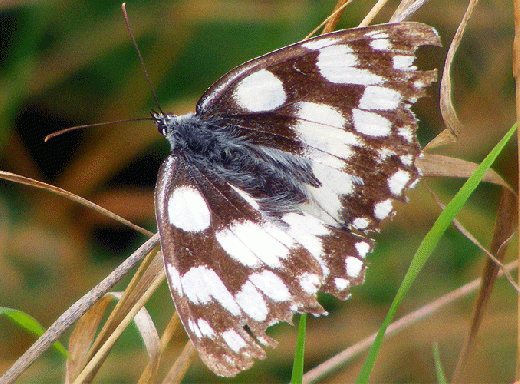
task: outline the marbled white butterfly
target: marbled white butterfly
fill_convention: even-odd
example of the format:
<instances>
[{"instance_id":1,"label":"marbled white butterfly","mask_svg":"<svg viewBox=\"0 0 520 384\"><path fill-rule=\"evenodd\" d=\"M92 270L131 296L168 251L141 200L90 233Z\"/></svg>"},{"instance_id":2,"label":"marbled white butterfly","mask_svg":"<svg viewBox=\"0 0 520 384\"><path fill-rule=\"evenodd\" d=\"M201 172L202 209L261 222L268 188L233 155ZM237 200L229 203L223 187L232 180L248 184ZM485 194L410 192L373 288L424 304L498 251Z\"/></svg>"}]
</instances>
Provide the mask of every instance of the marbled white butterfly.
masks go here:
<instances>
[{"instance_id":1,"label":"marbled white butterfly","mask_svg":"<svg viewBox=\"0 0 520 384\"><path fill-rule=\"evenodd\" d=\"M400 23L338 31L288 46L247 62L226 74L205 92L197 104L195 113L182 116L155 112L154 119L159 130L169 141L173 150L160 169L155 195L156 213L168 281L180 319L204 363L218 375L231 376L251 366L256 358L265 358L265 352L260 345L274 346L276 342L265 333L267 327L281 321L290 322L293 314L306 312L318 315L326 313L316 299L317 291L327 292L341 299L349 298L349 287L364 282L365 256L373 249L373 241L368 234L379 229L381 221L393 214L392 201L405 199L404 192L416 184L420 174L413 161L421 152L415 133L418 124L410 108L436 78L435 70L420 71L413 65L416 49L423 45L441 45L434 28L418 23Z\"/></svg>"}]
</instances>

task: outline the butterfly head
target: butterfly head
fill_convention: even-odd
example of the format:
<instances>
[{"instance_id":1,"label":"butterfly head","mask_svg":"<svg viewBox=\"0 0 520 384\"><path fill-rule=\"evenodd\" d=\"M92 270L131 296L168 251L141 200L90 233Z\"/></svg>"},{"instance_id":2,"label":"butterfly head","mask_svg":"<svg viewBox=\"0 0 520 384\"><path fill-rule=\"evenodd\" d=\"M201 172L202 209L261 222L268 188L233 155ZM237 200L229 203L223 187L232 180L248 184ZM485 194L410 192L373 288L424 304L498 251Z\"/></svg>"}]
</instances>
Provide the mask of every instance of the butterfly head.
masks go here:
<instances>
[{"instance_id":1,"label":"butterfly head","mask_svg":"<svg viewBox=\"0 0 520 384\"><path fill-rule=\"evenodd\" d=\"M157 112L153 111L152 114L152 118L156 125L158 130L162 135L167 136L169 131L173 131L172 130L175 125L175 121L180 117L174 114L165 114L161 112Z\"/></svg>"},{"instance_id":2,"label":"butterfly head","mask_svg":"<svg viewBox=\"0 0 520 384\"><path fill-rule=\"evenodd\" d=\"M183 134L183 131L182 127L190 126L190 122L194 120L194 113L190 113L185 115L176 115L172 113L152 112L152 118L154 121L159 132L166 137L172 146L172 150Z\"/></svg>"}]
</instances>

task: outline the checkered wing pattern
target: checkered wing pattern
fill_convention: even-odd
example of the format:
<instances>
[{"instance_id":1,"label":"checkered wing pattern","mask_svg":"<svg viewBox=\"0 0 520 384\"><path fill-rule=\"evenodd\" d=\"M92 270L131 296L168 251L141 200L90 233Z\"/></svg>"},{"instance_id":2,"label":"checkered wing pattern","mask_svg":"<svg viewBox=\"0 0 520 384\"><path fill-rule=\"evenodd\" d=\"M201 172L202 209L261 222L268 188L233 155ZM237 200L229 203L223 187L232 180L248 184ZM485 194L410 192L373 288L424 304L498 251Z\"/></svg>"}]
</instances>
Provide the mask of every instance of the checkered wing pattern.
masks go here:
<instances>
[{"instance_id":1,"label":"checkered wing pattern","mask_svg":"<svg viewBox=\"0 0 520 384\"><path fill-rule=\"evenodd\" d=\"M404 193L418 182L420 172L413 163L420 151L415 132L418 124L410 108L435 79L435 71L420 71L413 65L417 48L424 45L440 45L439 39L432 27L415 23L401 23L339 31L291 45L250 61L232 70L207 90L197 104L196 113L187 115L155 114L156 125L172 144L172 153L160 169L156 191L156 213L168 279L177 310L186 330L205 364L220 376L232 376L252 365L255 359L266 357L262 345L274 346L276 342L265 333L267 327L281 321L290 322L294 313L325 314L315 297L318 291L331 293L341 299L349 298L349 287L364 282L365 256L374 248L370 233L379 229L381 221L393 215L393 201L406 199Z\"/></svg>"}]
</instances>

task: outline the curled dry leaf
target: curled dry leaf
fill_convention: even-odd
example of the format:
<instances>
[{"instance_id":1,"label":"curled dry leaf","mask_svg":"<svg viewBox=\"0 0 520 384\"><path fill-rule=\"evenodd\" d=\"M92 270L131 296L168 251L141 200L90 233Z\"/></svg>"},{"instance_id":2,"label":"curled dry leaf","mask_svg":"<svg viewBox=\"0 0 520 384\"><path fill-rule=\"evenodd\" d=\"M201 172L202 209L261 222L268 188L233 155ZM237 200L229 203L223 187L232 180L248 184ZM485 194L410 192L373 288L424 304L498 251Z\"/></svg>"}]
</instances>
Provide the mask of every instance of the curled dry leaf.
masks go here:
<instances>
[{"instance_id":1,"label":"curled dry leaf","mask_svg":"<svg viewBox=\"0 0 520 384\"><path fill-rule=\"evenodd\" d=\"M71 359L67 361L66 374L66 384L74 381L86 365L88 361L89 349L92 344L99 325L105 313L107 307L113 298L120 300L123 294L122 292L110 292L93 305L81 318L78 322L71 335L69 342L69 352L71 355ZM150 358L151 362L155 362L154 367L158 365L159 358L161 350L161 344L157 330L150 315L143 306L137 313L133 320L142 339Z\"/></svg>"},{"instance_id":2,"label":"curled dry leaf","mask_svg":"<svg viewBox=\"0 0 520 384\"><path fill-rule=\"evenodd\" d=\"M425 153L423 157L416 159L416 164L421 170L424 176L444 177L467 178L475 171L478 166L478 164L460 159L439 155L429 154ZM491 169L489 169L483 177L483 181L495 184L503 187L514 193L514 189L501 178L496 172Z\"/></svg>"},{"instance_id":3,"label":"curled dry leaf","mask_svg":"<svg viewBox=\"0 0 520 384\"><path fill-rule=\"evenodd\" d=\"M455 139L459 134L463 127L459 120L452 102L451 71L451 67L456 53L460 44L464 31L471 16L474 8L479 0L471 0L467 8L463 18L457 29L456 33L450 45L447 55L441 81L441 85L440 104L441 112L449 134L444 134L443 140L435 141L429 147L434 147L442 144L446 141L446 137L453 136Z\"/></svg>"},{"instance_id":4,"label":"curled dry leaf","mask_svg":"<svg viewBox=\"0 0 520 384\"><path fill-rule=\"evenodd\" d=\"M482 281L478 295L475 304L471 322L466 339L460 353L456 368L451 381L455 383L459 383L464 381L464 373L469 361L471 357L478 348L477 343L477 337L483 317L488 308L489 299L493 290L496 279L499 273L504 273L514 288L519 292L518 286L503 264L501 264L506 254L506 245L513 236L518 218L517 213L517 196L504 188L497 212L493 237L490 246L490 252L485 251L489 257L482 273Z\"/></svg>"},{"instance_id":5,"label":"curled dry leaf","mask_svg":"<svg viewBox=\"0 0 520 384\"><path fill-rule=\"evenodd\" d=\"M103 317L108 304L112 301L112 297L108 296L104 296L93 305L78 321L69 339L69 353L71 357L66 364L66 374L65 383L71 383L81 371L87 362L88 351L93 341L100 323Z\"/></svg>"}]
</instances>

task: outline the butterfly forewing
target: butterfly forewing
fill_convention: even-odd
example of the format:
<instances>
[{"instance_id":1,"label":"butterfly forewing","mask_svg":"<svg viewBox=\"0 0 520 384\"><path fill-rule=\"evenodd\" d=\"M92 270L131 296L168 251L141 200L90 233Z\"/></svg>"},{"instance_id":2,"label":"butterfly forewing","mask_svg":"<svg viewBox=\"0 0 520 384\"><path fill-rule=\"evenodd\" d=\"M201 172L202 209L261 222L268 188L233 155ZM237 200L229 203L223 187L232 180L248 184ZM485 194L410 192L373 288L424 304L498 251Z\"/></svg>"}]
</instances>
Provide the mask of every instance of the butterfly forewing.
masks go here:
<instances>
[{"instance_id":1,"label":"butterfly forewing","mask_svg":"<svg viewBox=\"0 0 520 384\"><path fill-rule=\"evenodd\" d=\"M391 214L391 202L381 196L402 200L404 190L415 182L419 175L411 160L421 152L415 136L417 123L410 109L411 104L424 94L425 89L435 78L435 71L418 71L413 65L415 48L425 44L438 44L438 37L432 28L422 24L404 23L340 31L292 45L250 61L230 72L209 88L198 103L197 110L200 116L218 116L227 122L231 122L240 133L256 144L283 150L310 160L325 185L321 190L310 188L309 192L314 198L309 207L311 213L335 226L350 225L359 230L365 231L377 229L381 220ZM342 185L326 185L329 180L341 180ZM328 204L319 203L328 199ZM339 195L335 200L331 195Z\"/></svg>"},{"instance_id":2,"label":"butterfly forewing","mask_svg":"<svg viewBox=\"0 0 520 384\"><path fill-rule=\"evenodd\" d=\"M351 286L364 282L365 257L373 248L373 240L367 236L370 231L378 230L381 221L393 214L392 202L405 199L404 192L416 183L420 174L413 161L421 153L415 134L417 122L410 108L435 78L435 71L419 71L413 64L416 49L422 45L439 45L438 36L432 28L422 24L402 23L340 31L291 45L250 61L232 70L208 89L198 103L196 114L181 116L156 114L156 123L171 143L173 152L160 169L156 191L156 211L168 280L179 315L190 337L206 365L219 375L231 376L251 366L254 359L266 356L261 345L274 345L275 341L266 335L266 327L280 321L290 322L294 312L325 313L316 299L318 289L346 300Z\"/></svg>"}]
</instances>

